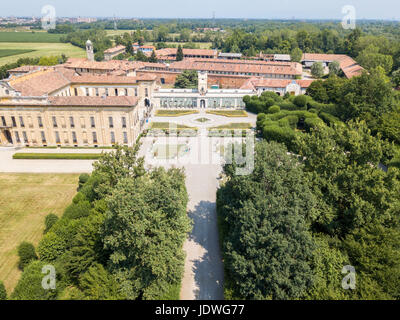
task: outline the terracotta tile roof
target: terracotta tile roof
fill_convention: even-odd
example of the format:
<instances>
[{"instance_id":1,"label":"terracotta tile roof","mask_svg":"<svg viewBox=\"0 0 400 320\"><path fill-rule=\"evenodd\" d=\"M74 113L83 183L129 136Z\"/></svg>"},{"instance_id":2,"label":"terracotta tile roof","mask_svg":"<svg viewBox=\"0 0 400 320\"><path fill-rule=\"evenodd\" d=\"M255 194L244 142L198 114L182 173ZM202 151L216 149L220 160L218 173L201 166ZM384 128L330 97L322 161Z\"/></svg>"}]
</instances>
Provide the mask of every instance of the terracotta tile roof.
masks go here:
<instances>
[{"instance_id":1,"label":"terracotta tile roof","mask_svg":"<svg viewBox=\"0 0 400 320\"><path fill-rule=\"evenodd\" d=\"M78 69L84 69L101 70L106 71L123 70L128 71L137 69L140 63L134 61L120 60L114 60L98 62L96 61L90 61L86 59L69 59L64 66L67 68Z\"/></svg>"},{"instance_id":2,"label":"terracotta tile roof","mask_svg":"<svg viewBox=\"0 0 400 320\"><path fill-rule=\"evenodd\" d=\"M126 47L122 45L118 45L118 46L111 48L108 49L103 52L106 54L113 54L115 53L126 49Z\"/></svg>"},{"instance_id":3,"label":"terracotta tile roof","mask_svg":"<svg viewBox=\"0 0 400 320\"><path fill-rule=\"evenodd\" d=\"M72 77L74 73L72 70L68 70L61 68L53 68L55 67L41 70L14 78L7 82L11 87L20 92L22 96L41 96L50 94L60 89L69 85Z\"/></svg>"},{"instance_id":4,"label":"terracotta tile roof","mask_svg":"<svg viewBox=\"0 0 400 320\"><path fill-rule=\"evenodd\" d=\"M129 107L136 106L139 100L138 97L125 96L101 97L96 97L76 96L66 97L59 96L55 97L49 97L48 100L52 106L113 106L117 107L120 106L125 107Z\"/></svg>"},{"instance_id":5,"label":"terracotta tile roof","mask_svg":"<svg viewBox=\"0 0 400 320\"><path fill-rule=\"evenodd\" d=\"M249 73L252 75L276 74L281 75L302 75L302 67L300 63L286 62L271 62L261 61L239 60L208 59L186 59L182 61L171 63L170 69L181 70L195 70L213 72L227 72L242 75L248 75Z\"/></svg>"},{"instance_id":6,"label":"terracotta tile roof","mask_svg":"<svg viewBox=\"0 0 400 320\"><path fill-rule=\"evenodd\" d=\"M355 60L350 57L346 55L340 54L326 54L305 53L303 56L302 61L318 61L325 62L329 63L334 61L338 61L343 72L347 78L351 78L355 76L361 75L364 70Z\"/></svg>"},{"instance_id":7,"label":"terracotta tile roof","mask_svg":"<svg viewBox=\"0 0 400 320\"><path fill-rule=\"evenodd\" d=\"M217 58L218 54L217 50L201 49L183 49L183 52L184 56L197 56L212 57ZM176 60L177 48L163 48L165 49L156 50L156 54L159 60Z\"/></svg>"},{"instance_id":8,"label":"terracotta tile roof","mask_svg":"<svg viewBox=\"0 0 400 320\"><path fill-rule=\"evenodd\" d=\"M241 89L248 89L255 90L258 88L285 88L290 84L294 82L296 82L302 88L308 88L314 80L294 80L274 79L270 79L255 77L249 79L249 80L245 82Z\"/></svg>"},{"instance_id":9,"label":"terracotta tile roof","mask_svg":"<svg viewBox=\"0 0 400 320\"><path fill-rule=\"evenodd\" d=\"M42 67L38 66L25 65L20 67L8 70L9 73L26 73L38 70Z\"/></svg>"}]
</instances>

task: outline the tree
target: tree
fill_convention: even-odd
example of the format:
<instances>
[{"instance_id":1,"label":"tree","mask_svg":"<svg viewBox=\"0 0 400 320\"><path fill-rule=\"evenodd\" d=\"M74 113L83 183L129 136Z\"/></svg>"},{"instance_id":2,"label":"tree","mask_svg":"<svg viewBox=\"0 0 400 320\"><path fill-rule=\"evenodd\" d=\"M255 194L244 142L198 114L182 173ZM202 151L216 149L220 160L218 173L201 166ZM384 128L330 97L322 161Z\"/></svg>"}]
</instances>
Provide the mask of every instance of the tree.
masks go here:
<instances>
[{"instance_id":1,"label":"tree","mask_svg":"<svg viewBox=\"0 0 400 320\"><path fill-rule=\"evenodd\" d=\"M340 67L340 63L338 61L334 61L329 64L329 71L330 75L338 75L341 69Z\"/></svg>"},{"instance_id":2,"label":"tree","mask_svg":"<svg viewBox=\"0 0 400 320\"><path fill-rule=\"evenodd\" d=\"M311 73L314 78L322 78L324 74L324 70L323 66L321 62L316 62L312 65L311 69Z\"/></svg>"},{"instance_id":3,"label":"tree","mask_svg":"<svg viewBox=\"0 0 400 320\"><path fill-rule=\"evenodd\" d=\"M59 219L57 215L53 214L50 214L45 217L45 227L44 234L46 234Z\"/></svg>"},{"instance_id":4,"label":"tree","mask_svg":"<svg viewBox=\"0 0 400 320\"><path fill-rule=\"evenodd\" d=\"M313 230L330 234L331 236L342 237L366 225L380 224L385 225L398 225L398 211L396 207L400 198L400 186L399 173L395 171L385 172L379 168L380 163L386 163L392 152L388 144L377 137L373 137L365 122L356 122L350 121L347 126L319 127L312 130L310 134L297 135L295 150L302 160L314 193L319 199L318 206L320 210L320 214L312 219Z\"/></svg>"},{"instance_id":5,"label":"tree","mask_svg":"<svg viewBox=\"0 0 400 320\"><path fill-rule=\"evenodd\" d=\"M193 70L184 70L181 74L177 76L174 87L177 88L197 88L198 86L198 75L197 71Z\"/></svg>"},{"instance_id":6,"label":"tree","mask_svg":"<svg viewBox=\"0 0 400 320\"><path fill-rule=\"evenodd\" d=\"M360 53L356 59L360 65L370 71L378 67L382 67L387 75L392 71L393 64L393 60L392 56L379 53L379 48L371 45L365 49Z\"/></svg>"},{"instance_id":7,"label":"tree","mask_svg":"<svg viewBox=\"0 0 400 320\"><path fill-rule=\"evenodd\" d=\"M153 63L157 63L158 61L157 56L154 50L153 50L151 55L149 59L149 62Z\"/></svg>"},{"instance_id":8,"label":"tree","mask_svg":"<svg viewBox=\"0 0 400 320\"><path fill-rule=\"evenodd\" d=\"M86 173L79 175L79 184L78 191L80 191L86 182L89 180L90 176L90 175Z\"/></svg>"},{"instance_id":9,"label":"tree","mask_svg":"<svg viewBox=\"0 0 400 320\"><path fill-rule=\"evenodd\" d=\"M84 295L86 300L120 300L124 299L124 296L120 294L121 289L115 278L106 270L104 268L101 264L95 263L81 276L79 281L79 285Z\"/></svg>"},{"instance_id":10,"label":"tree","mask_svg":"<svg viewBox=\"0 0 400 320\"><path fill-rule=\"evenodd\" d=\"M301 49L299 48L294 48L291 52L291 61L294 62L301 62L303 55L303 53Z\"/></svg>"},{"instance_id":11,"label":"tree","mask_svg":"<svg viewBox=\"0 0 400 320\"><path fill-rule=\"evenodd\" d=\"M138 50L135 56L135 60L140 61L147 62L149 60L147 56L140 50Z\"/></svg>"},{"instance_id":12,"label":"tree","mask_svg":"<svg viewBox=\"0 0 400 320\"><path fill-rule=\"evenodd\" d=\"M42 269L46 264L46 262L38 261L34 261L26 267L20 279L11 296L11 300L54 300L57 298L60 287L56 285L56 289L54 290L51 289L47 290L42 287L42 281L44 276L46 276L42 273Z\"/></svg>"},{"instance_id":13,"label":"tree","mask_svg":"<svg viewBox=\"0 0 400 320\"><path fill-rule=\"evenodd\" d=\"M35 248L32 243L26 242L22 242L18 247L18 251L19 261L18 266L22 271L31 261L39 259L38 258L36 254Z\"/></svg>"},{"instance_id":14,"label":"tree","mask_svg":"<svg viewBox=\"0 0 400 320\"><path fill-rule=\"evenodd\" d=\"M392 73L392 82L395 87L398 88L400 87L400 69L398 69Z\"/></svg>"},{"instance_id":15,"label":"tree","mask_svg":"<svg viewBox=\"0 0 400 320\"><path fill-rule=\"evenodd\" d=\"M184 263L184 255L182 246L190 229L190 225L186 211L188 196L186 191L184 173L178 169L165 170L161 168L153 171L148 175L134 179L128 178L121 180L107 199L109 209L106 213L102 236L105 249L110 252L108 264L108 271L116 276L117 281L121 283L123 293L129 299L135 299L142 295L144 299L154 299L164 294L170 284L181 281Z\"/></svg>"},{"instance_id":16,"label":"tree","mask_svg":"<svg viewBox=\"0 0 400 320\"><path fill-rule=\"evenodd\" d=\"M2 281L0 281L0 301L8 300L7 299L7 293L4 285Z\"/></svg>"},{"instance_id":17,"label":"tree","mask_svg":"<svg viewBox=\"0 0 400 320\"><path fill-rule=\"evenodd\" d=\"M222 222L224 260L227 271L227 285L232 292L233 298L242 299L291 299L302 298L313 283L313 274L310 264L315 246L311 238L306 221L313 214L315 200L309 188L304 179L301 166L293 156L288 155L287 150L280 144L262 141L256 145L254 171L248 176L239 176L235 175L237 164L225 165L224 171L227 176L227 183L218 191L217 204L219 218Z\"/></svg>"},{"instance_id":18,"label":"tree","mask_svg":"<svg viewBox=\"0 0 400 320\"><path fill-rule=\"evenodd\" d=\"M176 57L176 61L182 61L184 58L183 50L181 45L179 45L177 51Z\"/></svg>"}]
</instances>

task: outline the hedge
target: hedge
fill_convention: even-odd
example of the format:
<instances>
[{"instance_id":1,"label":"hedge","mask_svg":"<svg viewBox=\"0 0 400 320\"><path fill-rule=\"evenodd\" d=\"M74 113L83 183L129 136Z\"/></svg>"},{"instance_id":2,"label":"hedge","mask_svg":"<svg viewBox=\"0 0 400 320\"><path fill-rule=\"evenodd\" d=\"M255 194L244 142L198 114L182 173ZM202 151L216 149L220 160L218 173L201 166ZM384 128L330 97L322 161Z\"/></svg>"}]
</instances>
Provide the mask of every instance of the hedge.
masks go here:
<instances>
[{"instance_id":1,"label":"hedge","mask_svg":"<svg viewBox=\"0 0 400 320\"><path fill-rule=\"evenodd\" d=\"M263 128L263 134L264 138L268 141L275 141L280 143L284 143L288 148L290 150L292 149L293 143L296 136L296 132L292 129L288 127L284 127L274 126L276 125L268 126L268 125Z\"/></svg>"},{"instance_id":2,"label":"hedge","mask_svg":"<svg viewBox=\"0 0 400 320\"><path fill-rule=\"evenodd\" d=\"M48 159L46 160L97 160L103 155L99 153L92 154L80 153L81 154L65 153L17 153L13 155L13 159L22 159L33 160L37 159L42 160Z\"/></svg>"}]
</instances>

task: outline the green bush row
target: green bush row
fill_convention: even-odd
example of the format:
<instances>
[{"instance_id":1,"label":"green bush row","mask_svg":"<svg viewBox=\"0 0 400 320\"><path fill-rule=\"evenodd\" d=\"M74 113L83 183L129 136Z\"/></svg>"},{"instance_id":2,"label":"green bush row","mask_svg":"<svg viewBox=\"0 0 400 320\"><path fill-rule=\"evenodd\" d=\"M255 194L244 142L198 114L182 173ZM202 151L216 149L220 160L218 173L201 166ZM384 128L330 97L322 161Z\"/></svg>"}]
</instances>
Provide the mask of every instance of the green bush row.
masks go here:
<instances>
[{"instance_id":1,"label":"green bush row","mask_svg":"<svg viewBox=\"0 0 400 320\"><path fill-rule=\"evenodd\" d=\"M96 160L100 158L102 154L88 154L80 153L82 154L62 153L64 154L58 153L17 153L13 155L13 159L25 159L32 160L36 159L43 160L47 159L50 160Z\"/></svg>"}]
</instances>

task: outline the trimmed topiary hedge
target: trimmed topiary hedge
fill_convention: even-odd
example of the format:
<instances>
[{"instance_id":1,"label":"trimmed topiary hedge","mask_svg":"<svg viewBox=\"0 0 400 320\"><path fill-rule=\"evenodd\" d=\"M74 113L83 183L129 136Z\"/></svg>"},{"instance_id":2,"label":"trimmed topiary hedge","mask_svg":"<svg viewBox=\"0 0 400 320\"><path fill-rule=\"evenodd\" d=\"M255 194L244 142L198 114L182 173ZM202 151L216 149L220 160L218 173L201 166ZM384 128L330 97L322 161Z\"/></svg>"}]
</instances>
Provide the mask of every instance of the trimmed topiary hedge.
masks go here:
<instances>
[{"instance_id":1,"label":"trimmed topiary hedge","mask_svg":"<svg viewBox=\"0 0 400 320\"><path fill-rule=\"evenodd\" d=\"M98 153L92 154L88 154L80 153L82 154L64 153L17 153L13 155L13 159L22 159L33 160L37 159L42 160L97 160L103 155Z\"/></svg>"}]
</instances>

